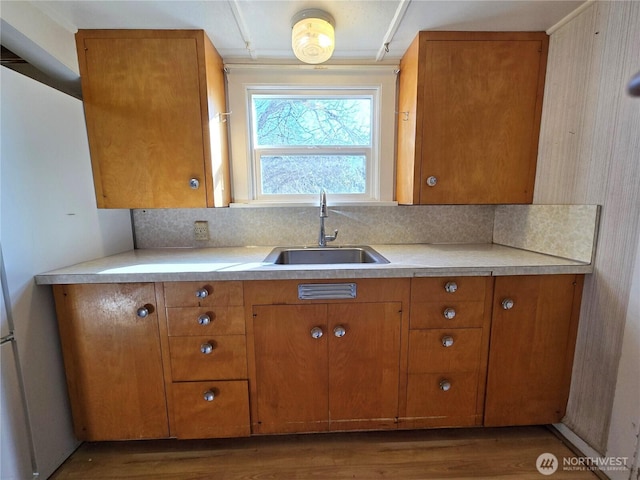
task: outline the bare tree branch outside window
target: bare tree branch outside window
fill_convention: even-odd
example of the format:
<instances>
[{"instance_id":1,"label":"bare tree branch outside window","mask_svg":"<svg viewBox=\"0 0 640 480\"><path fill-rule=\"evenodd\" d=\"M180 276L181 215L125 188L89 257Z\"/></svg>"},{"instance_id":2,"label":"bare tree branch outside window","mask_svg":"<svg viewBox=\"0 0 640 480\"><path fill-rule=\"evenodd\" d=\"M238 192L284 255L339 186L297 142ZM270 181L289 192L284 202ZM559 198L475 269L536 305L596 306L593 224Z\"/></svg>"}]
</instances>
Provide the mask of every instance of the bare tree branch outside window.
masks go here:
<instances>
[{"instance_id":1,"label":"bare tree branch outside window","mask_svg":"<svg viewBox=\"0 0 640 480\"><path fill-rule=\"evenodd\" d=\"M343 97L291 95L253 95L254 147L260 151L259 163L261 175L260 182L263 194L269 195L296 194L315 194L323 188L329 193L360 194L366 192L367 180L367 156L362 152L372 147L372 97L357 98Z\"/></svg>"}]
</instances>

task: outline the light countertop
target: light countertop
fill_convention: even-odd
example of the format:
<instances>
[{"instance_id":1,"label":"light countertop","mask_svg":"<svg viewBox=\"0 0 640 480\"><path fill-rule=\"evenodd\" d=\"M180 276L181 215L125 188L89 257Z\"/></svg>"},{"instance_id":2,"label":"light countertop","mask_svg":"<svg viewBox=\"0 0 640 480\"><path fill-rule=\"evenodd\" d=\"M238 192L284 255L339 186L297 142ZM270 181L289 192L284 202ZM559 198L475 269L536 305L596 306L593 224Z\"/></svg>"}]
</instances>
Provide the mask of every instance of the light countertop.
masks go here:
<instances>
[{"instance_id":1,"label":"light countertop","mask_svg":"<svg viewBox=\"0 0 640 480\"><path fill-rule=\"evenodd\" d=\"M277 265L263 262L273 247L239 247L194 249L188 248L141 249L101 258L36 275L36 284L159 282L168 281L302 279L377 278L463 275L472 276L490 276L545 274L568 274L591 273L594 268L591 264L573 260L495 244L409 244L405 245L372 245L372 247L389 260L389 264L289 265Z\"/></svg>"}]
</instances>

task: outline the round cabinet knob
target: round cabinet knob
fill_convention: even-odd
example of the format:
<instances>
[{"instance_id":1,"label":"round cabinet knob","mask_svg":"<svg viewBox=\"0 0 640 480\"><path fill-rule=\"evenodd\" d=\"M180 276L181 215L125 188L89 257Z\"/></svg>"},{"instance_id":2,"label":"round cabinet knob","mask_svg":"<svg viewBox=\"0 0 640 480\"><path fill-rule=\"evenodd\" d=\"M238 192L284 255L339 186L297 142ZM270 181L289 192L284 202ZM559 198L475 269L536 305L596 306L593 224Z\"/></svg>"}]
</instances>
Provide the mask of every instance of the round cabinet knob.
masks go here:
<instances>
[{"instance_id":1,"label":"round cabinet knob","mask_svg":"<svg viewBox=\"0 0 640 480\"><path fill-rule=\"evenodd\" d=\"M149 309L145 304L145 306L138 308L137 312L136 313L138 317L142 318L146 318L149 314L150 313Z\"/></svg>"},{"instance_id":2,"label":"round cabinet knob","mask_svg":"<svg viewBox=\"0 0 640 480\"><path fill-rule=\"evenodd\" d=\"M436 186L437 182L437 177L433 176L429 176L426 181L427 186L432 187Z\"/></svg>"},{"instance_id":3,"label":"round cabinet knob","mask_svg":"<svg viewBox=\"0 0 640 480\"><path fill-rule=\"evenodd\" d=\"M454 340L452 336L450 336L446 335L448 336L443 336L441 340L443 346L446 347L450 347L454 345Z\"/></svg>"},{"instance_id":4,"label":"round cabinet knob","mask_svg":"<svg viewBox=\"0 0 640 480\"><path fill-rule=\"evenodd\" d=\"M189 182L189 185L191 189L196 190L199 188L200 184L199 180L196 178L191 178Z\"/></svg>"},{"instance_id":5,"label":"round cabinet knob","mask_svg":"<svg viewBox=\"0 0 640 480\"><path fill-rule=\"evenodd\" d=\"M207 314L203 314L198 317L198 324L202 326L205 326L210 324L211 322L211 317Z\"/></svg>"},{"instance_id":6,"label":"round cabinet knob","mask_svg":"<svg viewBox=\"0 0 640 480\"><path fill-rule=\"evenodd\" d=\"M215 394L212 390L208 390L204 392L203 397L205 401L210 402L214 400L215 398Z\"/></svg>"},{"instance_id":7,"label":"round cabinet knob","mask_svg":"<svg viewBox=\"0 0 640 480\"><path fill-rule=\"evenodd\" d=\"M209 294L208 290L206 288L202 288L198 290L197 289L195 296L196 294L196 297L203 299L207 297Z\"/></svg>"},{"instance_id":8,"label":"round cabinet knob","mask_svg":"<svg viewBox=\"0 0 640 480\"><path fill-rule=\"evenodd\" d=\"M212 344L210 343L205 343L201 345L200 350L203 354L211 354L214 348Z\"/></svg>"},{"instance_id":9,"label":"round cabinet knob","mask_svg":"<svg viewBox=\"0 0 640 480\"><path fill-rule=\"evenodd\" d=\"M447 319L451 320L452 319L456 316L456 312L454 308L446 308L443 312L443 316Z\"/></svg>"},{"instance_id":10,"label":"round cabinet knob","mask_svg":"<svg viewBox=\"0 0 640 480\"><path fill-rule=\"evenodd\" d=\"M443 380L439 383L439 387L442 391L446 391L450 390L451 386L451 383L447 380Z\"/></svg>"},{"instance_id":11,"label":"round cabinet knob","mask_svg":"<svg viewBox=\"0 0 640 480\"><path fill-rule=\"evenodd\" d=\"M315 327L311 329L310 333L312 338L317 339L321 338L323 336L323 332L321 328L319 327Z\"/></svg>"},{"instance_id":12,"label":"round cabinet knob","mask_svg":"<svg viewBox=\"0 0 640 480\"><path fill-rule=\"evenodd\" d=\"M514 306L514 302L513 300L509 298L506 298L502 300L501 305L504 310L509 310L513 308Z\"/></svg>"},{"instance_id":13,"label":"round cabinet knob","mask_svg":"<svg viewBox=\"0 0 640 480\"><path fill-rule=\"evenodd\" d=\"M454 293L456 292L458 288L457 283L453 281L450 281L446 283L444 288L447 293Z\"/></svg>"},{"instance_id":14,"label":"round cabinet knob","mask_svg":"<svg viewBox=\"0 0 640 480\"><path fill-rule=\"evenodd\" d=\"M342 326L336 326L333 331L334 335L339 338L344 336L346 333L346 329Z\"/></svg>"}]
</instances>

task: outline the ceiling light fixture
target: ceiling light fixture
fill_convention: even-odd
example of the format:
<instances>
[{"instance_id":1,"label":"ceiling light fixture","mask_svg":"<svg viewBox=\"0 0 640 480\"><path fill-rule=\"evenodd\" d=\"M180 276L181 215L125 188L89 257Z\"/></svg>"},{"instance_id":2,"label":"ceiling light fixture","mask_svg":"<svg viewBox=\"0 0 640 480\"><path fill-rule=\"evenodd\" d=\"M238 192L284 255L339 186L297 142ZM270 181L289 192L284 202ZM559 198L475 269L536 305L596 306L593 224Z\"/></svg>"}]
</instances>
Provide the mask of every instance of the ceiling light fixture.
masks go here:
<instances>
[{"instance_id":1,"label":"ceiling light fixture","mask_svg":"<svg viewBox=\"0 0 640 480\"><path fill-rule=\"evenodd\" d=\"M335 41L334 28L335 22L332 16L323 10L315 9L308 9L300 12L292 18L292 48L296 57L303 62L310 64L318 64L327 61L332 55L334 48Z\"/></svg>"}]
</instances>

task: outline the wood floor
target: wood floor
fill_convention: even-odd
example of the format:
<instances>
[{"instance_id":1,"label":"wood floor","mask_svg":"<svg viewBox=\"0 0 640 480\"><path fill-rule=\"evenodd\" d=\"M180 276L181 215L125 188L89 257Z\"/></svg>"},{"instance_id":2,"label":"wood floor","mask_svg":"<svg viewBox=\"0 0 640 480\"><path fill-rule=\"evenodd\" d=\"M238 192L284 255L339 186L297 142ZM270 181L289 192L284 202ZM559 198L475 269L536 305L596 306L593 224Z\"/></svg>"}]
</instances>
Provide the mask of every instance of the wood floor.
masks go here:
<instances>
[{"instance_id":1,"label":"wood floor","mask_svg":"<svg viewBox=\"0 0 640 480\"><path fill-rule=\"evenodd\" d=\"M336 480L357 479L362 480L463 479L540 480L545 477L536 470L536 459L543 453L553 453L561 464L556 472L546 478L555 479L597 479L592 472L562 470L563 458L576 457L547 427L520 427L515 428L459 429L276 436L204 441L153 441L84 443L50 479L59 480L177 479L182 480L210 479L215 480Z\"/></svg>"}]
</instances>

